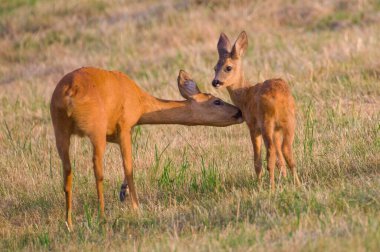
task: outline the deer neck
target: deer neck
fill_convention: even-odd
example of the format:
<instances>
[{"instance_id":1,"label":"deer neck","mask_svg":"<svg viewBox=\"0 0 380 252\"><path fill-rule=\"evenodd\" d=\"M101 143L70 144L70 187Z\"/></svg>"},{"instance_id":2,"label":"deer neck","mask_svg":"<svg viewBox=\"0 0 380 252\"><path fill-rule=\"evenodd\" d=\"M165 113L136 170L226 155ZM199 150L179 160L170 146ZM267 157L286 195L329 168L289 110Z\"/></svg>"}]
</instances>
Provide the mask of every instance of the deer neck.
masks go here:
<instances>
[{"instance_id":1,"label":"deer neck","mask_svg":"<svg viewBox=\"0 0 380 252\"><path fill-rule=\"evenodd\" d=\"M246 91L249 87L249 85L245 80L243 71L242 70L236 82L231 85L227 87L227 89L230 95L232 102L241 109L243 108L245 101Z\"/></svg>"},{"instance_id":2,"label":"deer neck","mask_svg":"<svg viewBox=\"0 0 380 252\"><path fill-rule=\"evenodd\" d=\"M147 94L146 95L143 100L143 113L140 119L139 118L138 124L173 124L190 125L194 125L199 124L193 116L189 101L177 101L165 100L154 97Z\"/></svg>"}]
</instances>

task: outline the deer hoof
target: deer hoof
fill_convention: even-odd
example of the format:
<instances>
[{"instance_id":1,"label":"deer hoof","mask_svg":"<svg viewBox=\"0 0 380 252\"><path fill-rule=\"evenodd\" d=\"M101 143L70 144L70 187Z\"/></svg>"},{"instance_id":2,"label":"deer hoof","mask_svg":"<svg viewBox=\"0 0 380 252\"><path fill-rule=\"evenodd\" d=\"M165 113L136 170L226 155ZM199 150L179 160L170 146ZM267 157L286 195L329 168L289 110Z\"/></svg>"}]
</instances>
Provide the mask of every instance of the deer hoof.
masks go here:
<instances>
[{"instance_id":1,"label":"deer hoof","mask_svg":"<svg viewBox=\"0 0 380 252\"><path fill-rule=\"evenodd\" d=\"M126 183L124 184L122 184L120 191L119 198L120 196L120 201L123 202L125 201L127 193L128 184Z\"/></svg>"}]
</instances>

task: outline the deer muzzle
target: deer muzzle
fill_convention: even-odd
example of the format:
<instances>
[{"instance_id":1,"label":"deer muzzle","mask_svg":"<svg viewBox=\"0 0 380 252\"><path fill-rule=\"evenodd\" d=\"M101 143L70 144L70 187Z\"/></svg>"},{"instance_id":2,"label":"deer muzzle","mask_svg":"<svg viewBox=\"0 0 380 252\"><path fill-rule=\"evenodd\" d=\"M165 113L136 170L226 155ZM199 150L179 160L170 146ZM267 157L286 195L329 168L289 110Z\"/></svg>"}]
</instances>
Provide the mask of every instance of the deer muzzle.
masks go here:
<instances>
[{"instance_id":1,"label":"deer muzzle","mask_svg":"<svg viewBox=\"0 0 380 252\"><path fill-rule=\"evenodd\" d=\"M224 84L220 81L216 79L215 78L212 82L213 87L217 88L223 85Z\"/></svg>"}]
</instances>

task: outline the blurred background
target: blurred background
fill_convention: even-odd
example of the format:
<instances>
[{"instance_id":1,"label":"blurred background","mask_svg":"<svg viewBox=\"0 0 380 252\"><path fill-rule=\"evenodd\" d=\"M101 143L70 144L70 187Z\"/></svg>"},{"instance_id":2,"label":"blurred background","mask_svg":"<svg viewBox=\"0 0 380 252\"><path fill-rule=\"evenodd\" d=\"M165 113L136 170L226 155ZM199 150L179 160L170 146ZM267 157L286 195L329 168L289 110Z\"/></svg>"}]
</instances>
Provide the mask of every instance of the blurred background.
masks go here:
<instances>
[{"instance_id":1,"label":"blurred background","mask_svg":"<svg viewBox=\"0 0 380 252\"><path fill-rule=\"evenodd\" d=\"M0 85L26 83L44 83L49 92L62 75L81 66L93 66L124 71L145 88L152 88L158 94L164 94L175 88L175 78L179 69L189 70L200 83L208 88L213 75L213 67L216 62L216 45L220 32L225 32L233 42L241 30L246 30L249 37L249 48L246 57L246 74L253 82L276 76L282 76L292 82L302 82L302 86L311 86L317 78L319 84L337 78L342 82L347 82L347 78L356 78L359 73L375 79L379 76L379 51L373 49L378 46L380 2L375 0L295 1L206 1L195 0L175 1L101 1L97 0L65 1L24 0L6 1L0 2L0 65Z\"/></svg>"}]
</instances>

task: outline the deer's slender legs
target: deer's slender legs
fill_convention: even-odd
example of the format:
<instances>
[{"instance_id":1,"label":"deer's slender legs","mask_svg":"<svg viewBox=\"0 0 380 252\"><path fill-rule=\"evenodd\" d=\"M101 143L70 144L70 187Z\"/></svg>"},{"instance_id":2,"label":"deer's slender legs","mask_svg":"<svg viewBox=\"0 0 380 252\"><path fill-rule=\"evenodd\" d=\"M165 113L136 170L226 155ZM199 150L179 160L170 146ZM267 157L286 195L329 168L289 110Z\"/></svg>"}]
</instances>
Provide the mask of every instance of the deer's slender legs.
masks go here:
<instances>
[{"instance_id":1,"label":"deer's slender legs","mask_svg":"<svg viewBox=\"0 0 380 252\"><path fill-rule=\"evenodd\" d=\"M100 211L100 215L103 219L104 217L104 205L103 184L103 156L105 151L106 145L106 134L101 133L92 136L89 136L93 146L93 165L94 173L96 181L96 187L98 196Z\"/></svg>"},{"instance_id":2,"label":"deer's slender legs","mask_svg":"<svg viewBox=\"0 0 380 252\"><path fill-rule=\"evenodd\" d=\"M283 133L283 138L282 151L289 168L291 170L293 178L293 182L298 186L301 184L299 179L298 176L296 168L294 159L293 154L292 146L294 138L294 127L287 127L289 128L284 128Z\"/></svg>"},{"instance_id":3,"label":"deer's slender legs","mask_svg":"<svg viewBox=\"0 0 380 252\"><path fill-rule=\"evenodd\" d=\"M255 170L259 183L261 182L262 174L262 163L261 152L262 138L260 130L254 128L254 126L249 126L250 130L250 134L253 147L254 155L254 166Z\"/></svg>"},{"instance_id":4,"label":"deer's slender legs","mask_svg":"<svg viewBox=\"0 0 380 252\"><path fill-rule=\"evenodd\" d=\"M126 190L128 186L129 188L130 196L132 204L133 209L138 209L138 202L137 195L133 179L132 155L131 128L124 128L120 133L120 148L123 161L124 175L124 181L121 188L120 195L120 200L123 201L125 200Z\"/></svg>"},{"instance_id":5,"label":"deer's slender legs","mask_svg":"<svg viewBox=\"0 0 380 252\"><path fill-rule=\"evenodd\" d=\"M73 179L72 170L69 154L70 147L71 127L71 122L64 112L57 109L53 106L51 106L52 121L53 123L57 150L62 163L63 173L63 189L65 193L66 207L66 222L69 228L72 229L72 177Z\"/></svg>"},{"instance_id":6,"label":"deer's slender legs","mask_svg":"<svg viewBox=\"0 0 380 252\"><path fill-rule=\"evenodd\" d=\"M279 130L275 130L274 133L274 139L273 139L276 151L277 159L277 165L280 169L280 179L281 177L281 176L286 177L287 173L286 172L286 166L284 157L282 151L282 132Z\"/></svg>"},{"instance_id":7,"label":"deer's slender legs","mask_svg":"<svg viewBox=\"0 0 380 252\"><path fill-rule=\"evenodd\" d=\"M270 181L271 191L275 190L275 184L274 171L276 160L276 151L275 146L273 141L274 129L274 121L270 120L266 121L264 121L264 126L262 130L264 142L267 150L267 168L269 172L270 177Z\"/></svg>"},{"instance_id":8,"label":"deer's slender legs","mask_svg":"<svg viewBox=\"0 0 380 252\"><path fill-rule=\"evenodd\" d=\"M70 229L72 228L72 217L71 219L72 211L72 172L69 155L70 137L71 136L65 137L59 136L61 137L56 138L56 143L58 151L60 157L62 162L63 172L63 188L65 193L66 205L66 220L67 224Z\"/></svg>"}]
</instances>

